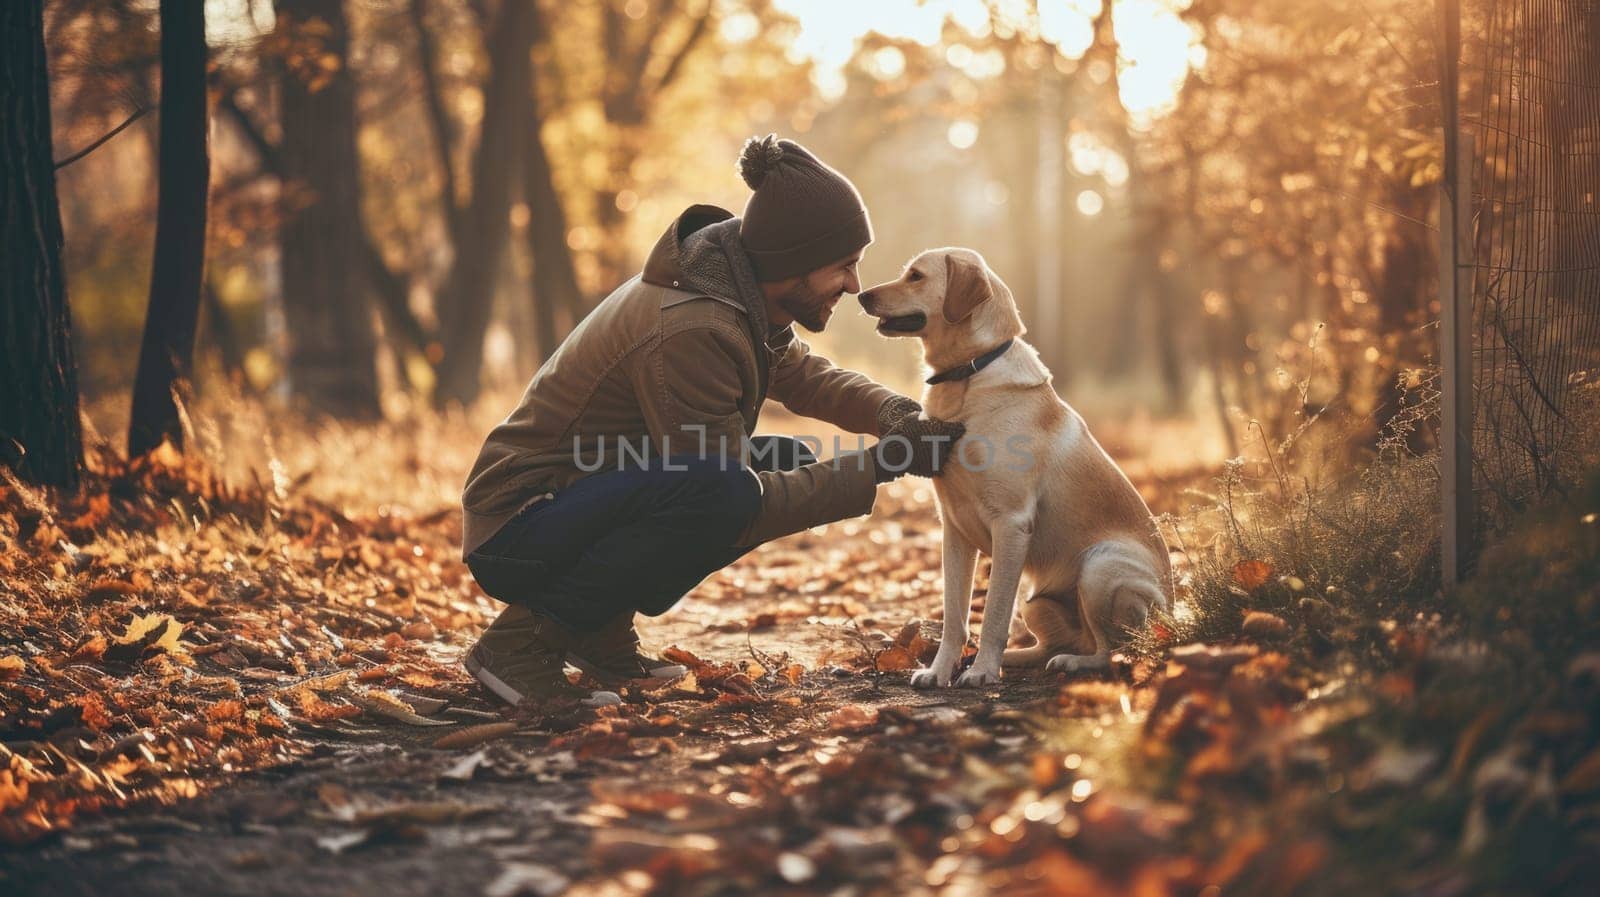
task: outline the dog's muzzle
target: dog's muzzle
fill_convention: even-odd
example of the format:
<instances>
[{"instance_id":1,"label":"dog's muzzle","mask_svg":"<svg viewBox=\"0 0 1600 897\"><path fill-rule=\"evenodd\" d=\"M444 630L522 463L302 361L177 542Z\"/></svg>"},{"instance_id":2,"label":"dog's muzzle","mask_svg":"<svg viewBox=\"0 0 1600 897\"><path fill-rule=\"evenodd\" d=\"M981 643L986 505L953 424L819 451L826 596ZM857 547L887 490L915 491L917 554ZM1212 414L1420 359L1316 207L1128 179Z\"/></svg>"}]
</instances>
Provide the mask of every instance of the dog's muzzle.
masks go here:
<instances>
[{"instance_id":1,"label":"dog's muzzle","mask_svg":"<svg viewBox=\"0 0 1600 897\"><path fill-rule=\"evenodd\" d=\"M878 298L871 290L859 293L858 298L865 312L880 319L876 329L881 333L916 333L926 326L927 318L924 313L918 312L902 315L885 315L876 308Z\"/></svg>"},{"instance_id":2,"label":"dog's muzzle","mask_svg":"<svg viewBox=\"0 0 1600 897\"><path fill-rule=\"evenodd\" d=\"M895 333L915 333L920 331L927 325L927 317L922 311L909 314L881 318L876 329L882 333L890 332Z\"/></svg>"}]
</instances>

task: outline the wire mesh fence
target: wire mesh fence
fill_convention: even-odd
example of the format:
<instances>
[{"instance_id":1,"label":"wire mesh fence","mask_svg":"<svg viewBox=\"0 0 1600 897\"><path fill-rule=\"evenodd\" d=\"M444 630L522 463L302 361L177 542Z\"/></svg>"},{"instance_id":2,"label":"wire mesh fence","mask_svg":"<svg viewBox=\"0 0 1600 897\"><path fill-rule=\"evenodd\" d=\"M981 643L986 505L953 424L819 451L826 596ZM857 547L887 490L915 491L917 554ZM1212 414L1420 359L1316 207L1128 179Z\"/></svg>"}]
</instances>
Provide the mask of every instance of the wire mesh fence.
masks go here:
<instances>
[{"instance_id":1,"label":"wire mesh fence","mask_svg":"<svg viewBox=\"0 0 1600 897\"><path fill-rule=\"evenodd\" d=\"M1600 0L1470 0L1463 4L1459 94L1464 132L1472 138L1473 152L1460 161L1471 166L1472 215L1462 259L1471 273L1471 318L1464 332L1472 338L1474 484L1491 515L1507 514L1561 485L1566 451L1582 422L1570 410L1573 388L1600 378Z\"/></svg>"}]
</instances>

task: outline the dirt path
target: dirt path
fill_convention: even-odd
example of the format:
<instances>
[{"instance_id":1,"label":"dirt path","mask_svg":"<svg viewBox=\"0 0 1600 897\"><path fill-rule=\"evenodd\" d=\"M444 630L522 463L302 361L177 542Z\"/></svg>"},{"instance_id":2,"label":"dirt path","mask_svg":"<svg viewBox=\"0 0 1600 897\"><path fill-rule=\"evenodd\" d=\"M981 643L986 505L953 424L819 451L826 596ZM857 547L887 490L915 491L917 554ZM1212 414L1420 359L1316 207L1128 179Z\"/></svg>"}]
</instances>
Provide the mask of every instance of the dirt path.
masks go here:
<instances>
[{"instance_id":1,"label":"dirt path","mask_svg":"<svg viewBox=\"0 0 1600 897\"><path fill-rule=\"evenodd\" d=\"M909 893L979 873L973 858L939 864L989 800L987 788L1029 781L1041 748L1056 744L1072 775L1089 782L1114 774L1115 750L1097 751L1132 719L1119 705L1125 686L1104 682L1098 704L1061 715L1056 676L1018 676L998 691L910 690L906 669L933 649L939 600L937 523L927 486L895 484L870 519L837 524L763 548L709 580L669 615L643 625L647 644L684 647L708 663L699 682L631 699L621 715L533 719L502 711L463 679L439 691L452 705L433 714L457 725L437 729L358 719L351 734L319 733L310 754L173 807L118 814L4 857L6 891L18 894L509 894L674 892L783 887L821 894L846 881L887 893ZM438 735L502 717L517 722L517 732L461 749L434 748ZM1051 707L1049 733L1029 708ZM461 650L464 638L437 647L444 656Z\"/></svg>"}]
</instances>

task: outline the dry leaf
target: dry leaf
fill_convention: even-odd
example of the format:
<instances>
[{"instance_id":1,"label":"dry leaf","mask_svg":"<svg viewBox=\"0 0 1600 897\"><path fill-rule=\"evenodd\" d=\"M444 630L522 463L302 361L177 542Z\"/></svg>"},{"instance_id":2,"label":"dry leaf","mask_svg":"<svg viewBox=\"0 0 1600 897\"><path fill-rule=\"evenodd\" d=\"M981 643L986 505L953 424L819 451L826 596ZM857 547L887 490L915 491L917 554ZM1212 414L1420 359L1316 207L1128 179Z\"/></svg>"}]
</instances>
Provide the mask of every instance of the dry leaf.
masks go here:
<instances>
[{"instance_id":1,"label":"dry leaf","mask_svg":"<svg viewBox=\"0 0 1600 897\"><path fill-rule=\"evenodd\" d=\"M152 613L135 617L122 635L114 636L113 640L116 644L130 646L141 645L144 650L157 649L173 654L183 653L184 649L178 640L184 629L183 624L166 614L158 613Z\"/></svg>"},{"instance_id":2,"label":"dry leaf","mask_svg":"<svg viewBox=\"0 0 1600 897\"><path fill-rule=\"evenodd\" d=\"M879 652L875 655L875 668L881 672L895 672L915 669L920 665L907 648L895 646Z\"/></svg>"},{"instance_id":3,"label":"dry leaf","mask_svg":"<svg viewBox=\"0 0 1600 897\"><path fill-rule=\"evenodd\" d=\"M456 732L450 733L433 742L433 748L447 750L469 748L506 736L517 730L518 724L510 722L498 722L471 726Z\"/></svg>"},{"instance_id":4,"label":"dry leaf","mask_svg":"<svg viewBox=\"0 0 1600 897\"><path fill-rule=\"evenodd\" d=\"M378 689L358 689L351 691L351 699L364 709L413 726L440 726L455 725L450 721L431 719L418 715L411 706L388 692Z\"/></svg>"},{"instance_id":5,"label":"dry leaf","mask_svg":"<svg viewBox=\"0 0 1600 897\"><path fill-rule=\"evenodd\" d=\"M1270 563L1259 560L1245 560L1236 563L1232 571L1232 576L1236 584L1247 590L1253 590L1262 586L1272 578L1274 570Z\"/></svg>"},{"instance_id":6,"label":"dry leaf","mask_svg":"<svg viewBox=\"0 0 1600 897\"><path fill-rule=\"evenodd\" d=\"M858 704L848 704L836 711L829 717L828 724L829 731L857 731L875 726L878 719L878 712L875 708L871 708Z\"/></svg>"},{"instance_id":7,"label":"dry leaf","mask_svg":"<svg viewBox=\"0 0 1600 897\"><path fill-rule=\"evenodd\" d=\"M1245 616L1241 625L1241 631L1248 637L1261 641L1276 641L1290 636L1290 626L1282 617L1262 611L1250 611Z\"/></svg>"},{"instance_id":8,"label":"dry leaf","mask_svg":"<svg viewBox=\"0 0 1600 897\"><path fill-rule=\"evenodd\" d=\"M15 655L7 655L0 658L0 680L8 680L16 678L26 669L26 663L22 657Z\"/></svg>"},{"instance_id":9,"label":"dry leaf","mask_svg":"<svg viewBox=\"0 0 1600 897\"><path fill-rule=\"evenodd\" d=\"M500 875L485 888L484 897L552 897L565 891L570 883L570 879L550 867L532 863L510 862L503 867Z\"/></svg>"},{"instance_id":10,"label":"dry leaf","mask_svg":"<svg viewBox=\"0 0 1600 897\"><path fill-rule=\"evenodd\" d=\"M464 782L469 781L475 776L477 769L486 761L486 750L481 749L458 760L440 774L440 779Z\"/></svg>"}]
</instances>

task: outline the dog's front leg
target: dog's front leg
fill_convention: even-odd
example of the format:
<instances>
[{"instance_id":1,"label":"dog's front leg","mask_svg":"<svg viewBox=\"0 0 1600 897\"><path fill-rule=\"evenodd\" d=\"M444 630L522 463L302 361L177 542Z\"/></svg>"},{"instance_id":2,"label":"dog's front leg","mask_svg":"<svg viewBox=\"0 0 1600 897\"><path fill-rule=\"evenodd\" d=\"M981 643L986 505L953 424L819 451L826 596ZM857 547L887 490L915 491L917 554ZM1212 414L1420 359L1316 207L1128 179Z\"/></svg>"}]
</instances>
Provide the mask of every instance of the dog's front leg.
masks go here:
<instances>
[{"instance_id":1,"label":"dog's front leg","mask_svg":"<svg viewBox=\"0 0 1600 897\"><path fill-rule=\"evenodd\" d=\"M957 685L963 687L981 687L999 683L1002 657L1007 642L1021 577L1032 533L1031 518L1012 517L999 520L992 527L994 553L990 580L978 650L972 666L959 678Z\"/></svg>"},{"instance_id":2,"label":"dog's front leg","mask_svg":"<svg viewBox=\"0 0 1600 897\"><path fill-rule=\"evenodd\" d=\"M911 685L917 688L951 685L967 640L973 578L978 548L967 540L947 521L943 531L942 562L944 577L944 612L943 633L939 649L931 665L912 674Z\"/></svg>"}]
</instances>

